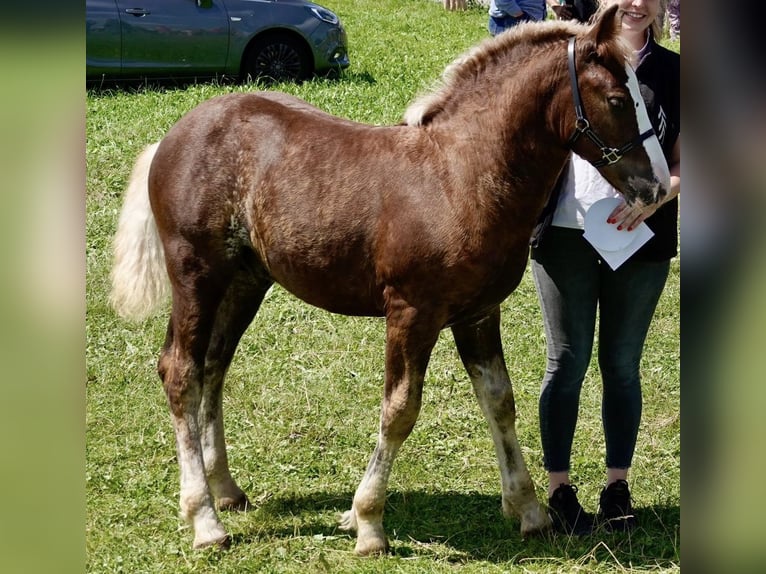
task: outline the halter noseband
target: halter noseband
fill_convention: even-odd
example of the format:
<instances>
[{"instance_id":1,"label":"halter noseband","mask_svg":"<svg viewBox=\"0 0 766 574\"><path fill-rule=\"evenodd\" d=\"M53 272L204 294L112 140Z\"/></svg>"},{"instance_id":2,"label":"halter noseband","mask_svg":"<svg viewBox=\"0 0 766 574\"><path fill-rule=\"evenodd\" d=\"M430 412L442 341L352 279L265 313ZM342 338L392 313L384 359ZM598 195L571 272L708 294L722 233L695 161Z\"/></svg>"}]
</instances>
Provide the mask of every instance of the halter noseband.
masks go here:
<instances>
[{"instance_id":1,"label":"halter noseband","mask_svg":"<svg viewBox=\"0 0 766 574\"><path fill-rule=\"evenodd\" d=\"M634 148L641 145L643 141L655 134L652 128L640 134L636 138L619 148L608 147L594 131L585 115L579 90L575 65L575 38L571 37L568 44L568 66L574 101L576 117L575 130L567 142L570 149L580 136L584 135L599 147L602 154L601 159L591 164L596 168L617 163L627 153Z\"/></svg>"}]
</instances>

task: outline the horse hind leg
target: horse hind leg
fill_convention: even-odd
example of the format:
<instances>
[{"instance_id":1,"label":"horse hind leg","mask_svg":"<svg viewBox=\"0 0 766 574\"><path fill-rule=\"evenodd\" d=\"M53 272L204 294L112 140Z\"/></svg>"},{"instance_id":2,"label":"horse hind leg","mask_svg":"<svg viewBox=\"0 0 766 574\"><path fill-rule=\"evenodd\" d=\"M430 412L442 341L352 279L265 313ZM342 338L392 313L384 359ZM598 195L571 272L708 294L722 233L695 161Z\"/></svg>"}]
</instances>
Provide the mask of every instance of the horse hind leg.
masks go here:
<instances>
[{"instance_id":1,"label":"horse hind leg","mask_svg":"<svg viewBox=\"0 0 766 574\"><path fill-rule=\"evenodd\" d=\"M230 477L224 442L221 396L223 379L240 337L255 313L270 283L266 278L253 275L249 290L241 279L247 272L234 270L234 262L196 255L192 245L178 240L173 251L167 254L173 292L173 304L166 342L160 357L158 369L167 397L175 433L180 475L180 506L182 518L193 526L194 534L194 548L216 545L226 547L230 540L216 513L215 500L225 507L247 506L246 497Z\"/></svg>"},{"instance_id":2,"label":"horse hind leg","mask_svg":"<svg viewBox=\"0 0 766 574\"><path fill-rule=\"evenodd\" d=\"M341 516L340 527L345 530L355 530L358 535L354 553L361 555L387 553L389 546L382 523L387 486L393 463L399 449L412 430L419 414L421 405L423 379L430 355L439 333L439 327L413 323L414 311L409 307L397 312L389 312L387 317L386 366L385 392L382 405L378 440L364 476L355 493L351 510Z\"/></svg>"},{"instance_id":3,"label":"horse hind leg","mask_svg":"<svg viewBox=\"0 0 766 574\"><path fill-rule=\"evenodd\" d=\"M253 283L250 278L239 274L230 284L226 294L217 311L212 336L206 357L201 405L198 418L206 476L217 510L246 510L250 505L248 498L232 478L229 467L225 440L222 403L224 378L241 337L251 322L272 282L263 280L259 283Z\"/></svg>"},{"instance_id":4,"label":"horse hind leg","mask_svg":"<svg viewBox=\"0 0 766 574\"><path fill-rule=\"evenodd\" d=\"M468 373L482 410L488 420L500 468L503 513L507 516L519 515L521 520L521 532L523 536L546 529L550 526L550 520L537 499L534 486L525 463L517 438L515 428L515 402L512 388L503 356L500 334L500 314L498 308L478 323L453 326L452 331L462 361Z\"/></svg>"},{"instance_id":5,"label":"horse hind leg","mask_svg":"<svg viewBox=\"0 0 766 574\"><path fill-rule=\"evenodd\" d=\"M198 291L185 285L173 284L173 303L167 339L159 361L158 369L166 394L175 433L178 462L180 474L180 495L179 500L181 517L194 528L194 549L215 545L226 547L229 543L229 538L216 513L206 475L198 416L202 399L205 357L213 326L218 297L203 298Z\"/></svg>"}]
</instances>

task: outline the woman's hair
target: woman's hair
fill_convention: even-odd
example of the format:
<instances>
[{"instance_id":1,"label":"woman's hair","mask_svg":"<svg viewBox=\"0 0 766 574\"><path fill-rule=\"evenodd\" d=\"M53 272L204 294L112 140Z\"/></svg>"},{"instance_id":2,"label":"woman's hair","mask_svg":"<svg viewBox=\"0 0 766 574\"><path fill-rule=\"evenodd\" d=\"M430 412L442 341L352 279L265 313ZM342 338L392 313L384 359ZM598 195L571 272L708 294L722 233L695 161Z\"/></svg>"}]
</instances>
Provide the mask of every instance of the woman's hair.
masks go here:
<instances>
[{"instance_id":1,"label":"woman's hair","mask_svg":"<svg viewBox=\"0 0 766 574\"><path fill-rule=\"evenodd\" d=\"M654 22L650 26L651 33L658 42L662 37L665 16L667 9L667 0L659 0L660 8L658 15ZM616 0L598 0L599 8L594 18L598 17L600 14L610 6L615 3Z\"/></svg>"}]
</instances>

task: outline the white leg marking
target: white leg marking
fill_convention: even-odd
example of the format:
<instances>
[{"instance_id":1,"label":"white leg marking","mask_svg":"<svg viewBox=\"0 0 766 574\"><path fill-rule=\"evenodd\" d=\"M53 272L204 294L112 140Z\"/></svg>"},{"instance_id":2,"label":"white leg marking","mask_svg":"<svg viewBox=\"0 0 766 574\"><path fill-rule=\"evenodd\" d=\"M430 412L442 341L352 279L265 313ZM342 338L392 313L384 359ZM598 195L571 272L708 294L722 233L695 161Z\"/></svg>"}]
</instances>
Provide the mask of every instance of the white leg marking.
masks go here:
<instances>
[{"instance_id":1,"label":"white leg marking","mask_svg":"<svg viewBox=\"0 0 766 574\"><path fill-rule=\"evenodd\" d=\"M206 476L209 487L218 508L227 508L244 510L248 503L247 497L232 478L230 473L224 434L223 413L221 391L223 385L216 385L211 381L206 381L203 388L218 388L217 396L211 396L206 393L203 397L199 416L200 436Z\"/></svg>"},{"instance_id":2,"label":"white leg marking","mask_svg":"<svg viewBox=\"0 0 766 574\"><path fill-rule=\"evenodd\" d=\"M195 536L193 545L195 549L217 544L224 545L227 541L227 534L215 512L212 499L204 471L204 463L202 457L201 445L192 438L193 433L189 431L189 418L188 414L186 419L173 419L176 432L178 458L180 473L180 503L181 517L193 526ZM196 425L196 421L192 421L191 425Z\"/></svg>"},{"instance_id":3,"label":"white leg marking","mask_svg":"<svg viewBox=\"0 0 766 574\"><path fill-rule=\"evenodd\" d=\"M508 516L518 514L521 519L521 531L523 535L547 528L550 524L549 518L537 499L534 487L519 446L515 430L515 411L512 387L504 363L500 357L495 357L487 364L472 365L470 370L472 382L477 398L489 424L500 468L503 512Z\"/></svg>"},{"instance_id":4,"label":"white leg marking","mask_svg":"<svg viewBox=\"0 0 766 574\"><path fill-rule=\"evenodd\" d=\"M354 530L358 533L355 552L360 555L366 555L376 553L385 553L388 549L388 542L383 527L382 521L387 487L393 463L401 444L388 440L380 433L377 446L371 458L364 476L357 489L351 510L343 514L340 524L341 528L347 530Z\"/></svg>"}]
</instances>

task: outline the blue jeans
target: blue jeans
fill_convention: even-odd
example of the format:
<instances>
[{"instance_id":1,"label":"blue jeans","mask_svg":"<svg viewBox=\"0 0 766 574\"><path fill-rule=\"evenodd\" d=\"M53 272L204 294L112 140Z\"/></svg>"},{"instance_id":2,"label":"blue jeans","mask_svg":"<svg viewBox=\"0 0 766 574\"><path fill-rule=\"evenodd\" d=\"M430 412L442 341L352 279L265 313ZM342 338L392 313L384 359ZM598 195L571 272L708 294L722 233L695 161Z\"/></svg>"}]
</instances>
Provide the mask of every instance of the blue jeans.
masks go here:
<instances>
[{"instance_id":1,"label":"blue jeans","mask_svg":"<svg viewBox=\"0 0 766 574\"><path fill-rule=\"evenodd\" d=\"M502 32L524 22L532 21L532 19L525 14L517 18L510 16L506 16L501 18L489 16L488 29L492 36L496 36Z\"/></svg>"},{"instance_id":2,"label":"blue jeans","mask_svg":"<svg viewBox=\"0 0 766 574\"><path fill-rule=\"evenodd\" d=\"M603 383L602 416L606 446L606 467L626 469L631 466L642 410L642 399L639 367L645 339L658 301L668 276L669 261L658 262L629 260L615 271L611 270L584 238L581 230L552 227L547 230L542 243L532 251L532 271L542 309L547 343L547 366L539 401L540 426L545 468L550 472L569 471L572 445L578 415L580 391L591 358L598 307L599 325L598 362Z\"/></svg>"}]
</instances>

